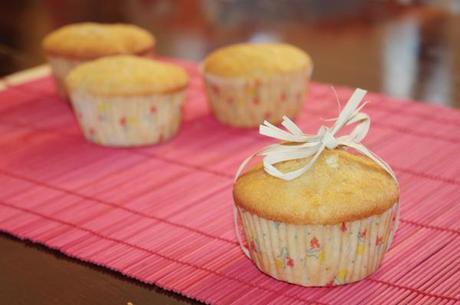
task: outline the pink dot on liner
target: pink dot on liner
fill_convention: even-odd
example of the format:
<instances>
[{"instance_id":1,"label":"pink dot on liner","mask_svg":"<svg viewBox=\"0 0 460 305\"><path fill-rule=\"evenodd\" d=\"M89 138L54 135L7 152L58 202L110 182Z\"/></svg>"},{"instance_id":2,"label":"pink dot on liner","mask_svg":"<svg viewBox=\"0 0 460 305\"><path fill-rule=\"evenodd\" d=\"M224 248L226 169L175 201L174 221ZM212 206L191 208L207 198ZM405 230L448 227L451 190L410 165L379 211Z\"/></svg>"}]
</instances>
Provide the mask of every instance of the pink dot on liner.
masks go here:
<instances>
[{"instance_id":1,"label":"pink dot on liner","mask_svg":"<svg viewBox=\"0 0 460 305\"><path fill-rule=\"evenodd\" d=\"M285 102L287 98L287 96L286 92L282 92L280 96L280 100L283 102Z\"/></svg>"}]
</instances>

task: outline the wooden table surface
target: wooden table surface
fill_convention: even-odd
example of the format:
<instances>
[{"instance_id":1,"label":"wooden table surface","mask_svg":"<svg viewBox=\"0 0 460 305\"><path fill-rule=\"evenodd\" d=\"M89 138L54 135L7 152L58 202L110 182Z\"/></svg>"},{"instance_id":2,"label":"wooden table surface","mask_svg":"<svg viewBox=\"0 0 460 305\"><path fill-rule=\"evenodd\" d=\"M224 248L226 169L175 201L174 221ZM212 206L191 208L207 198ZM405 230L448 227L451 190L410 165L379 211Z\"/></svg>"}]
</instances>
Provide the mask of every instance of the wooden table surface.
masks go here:
<instances>
[{"instance_id":1,"label":"wooden table surface","mask_svg":"<svg viewBox=\"0 0 460 305\"><path fill-rule=\"evenodd\" d=\"M135 23L152 31L158 39L157 54L199 61L209 52L219 46L242 41L285 41L305 49L313 58L315 65L313 79L317 81L359 87L397 97L415 99L460 108L460 5L458 1L431 1L443 4L438 6L414 5L399 5L393 1L370 1L366 0L340 1L197 1L95 1L4 1L0 3L0 76L44 63L39 42L48 31L67 23L88 20L107 22L121 21ZM193 304L198 303L153 286L145 285L108 270L71 259L51 250L0 233L0 304L121 304Z\"/></svg>"}]
</instances>

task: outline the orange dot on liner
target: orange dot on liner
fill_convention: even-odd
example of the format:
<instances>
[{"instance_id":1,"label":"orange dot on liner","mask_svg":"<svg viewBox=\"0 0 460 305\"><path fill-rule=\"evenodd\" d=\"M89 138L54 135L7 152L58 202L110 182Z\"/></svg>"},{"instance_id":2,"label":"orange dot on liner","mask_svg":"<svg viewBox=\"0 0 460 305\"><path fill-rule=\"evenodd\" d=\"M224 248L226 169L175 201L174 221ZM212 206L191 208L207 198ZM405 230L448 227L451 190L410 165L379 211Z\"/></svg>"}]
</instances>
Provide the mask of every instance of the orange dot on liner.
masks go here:
<instances>
[{"instance_id":1,"label":"orange dot on liner","mask_svg":"<svg viewBox=\"0 0 460 305\"><path fill-rule=\"evenodd\" d=\"M153 113L157 111L157 108L155 106L151 106L149 110L151 114L152 113Z\"/></svg>"},{"instance_id":2,"label":"orange dot on liner","mask_svg":"<svg viewBox=\"0 0 460 305\"><path fill-rule=\"evenodd\" d=\"M120 122L119 120L120 125L125 126L126 124L126 119L127 118L124 117L120 118Z\"/></svg>"}]
</instances>

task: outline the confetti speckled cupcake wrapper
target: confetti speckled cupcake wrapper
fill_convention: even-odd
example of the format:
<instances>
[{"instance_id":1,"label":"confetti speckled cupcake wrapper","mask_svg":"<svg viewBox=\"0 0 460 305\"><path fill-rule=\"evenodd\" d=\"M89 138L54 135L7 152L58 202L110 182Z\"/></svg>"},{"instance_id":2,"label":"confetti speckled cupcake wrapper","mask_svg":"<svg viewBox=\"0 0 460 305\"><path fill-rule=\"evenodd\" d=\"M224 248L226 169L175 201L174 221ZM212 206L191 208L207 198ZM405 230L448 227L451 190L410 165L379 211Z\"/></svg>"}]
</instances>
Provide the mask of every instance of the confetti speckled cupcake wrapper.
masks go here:
<instances>
[{"instance_id":1,"label":"confetti speckled cupcake wrapper","mask_svg":"<svg viewBox=\"0 0 460 305\"><path fill-rule=\"evenodd\" d=\"M262 218L243 209L238 207L251 258L260 270L276 279L304 286L328 286L345 284L360 280L377 270L387 250L390 246L398 225L399 213L399 203L396 203L393 207L382 214L373 216L360 220L333 225L297 225L278 222Z\"/></svg>"},{"instance_id":2,"label":"confetti speckled cupcake wrapper","mask_svg":"<svg viewBox=\"0 0 460 305\"><path fill-rule=\"evenodd\" d=\"M157 143L169 139L177 133L181 120L181 107L186 93L183 91L170 94L133 97L101 97L77 93L71 93L71 99L79 124L84 135L89 141L102 145L109 146L139 146Z\"/></svg>"},{"instance_id":3,"label":"confetti speckled cupcake wrapper","mask_svg":"<svg viewBox=\"0 0 460 305\"><path fill-rule=\"evenodd\" d=\"M273 123L277 123L281 121L284 114L293 119L300 110L304 101L307 89L307 84L312 70L302 70L292 73L268 77L267 76L253 79L231 78L224 78L218 77L204 73L205 88L210 106L216 118L223 123L229 125L239 127L255 127L267 120Z\"/></svg>"}]
</instances>

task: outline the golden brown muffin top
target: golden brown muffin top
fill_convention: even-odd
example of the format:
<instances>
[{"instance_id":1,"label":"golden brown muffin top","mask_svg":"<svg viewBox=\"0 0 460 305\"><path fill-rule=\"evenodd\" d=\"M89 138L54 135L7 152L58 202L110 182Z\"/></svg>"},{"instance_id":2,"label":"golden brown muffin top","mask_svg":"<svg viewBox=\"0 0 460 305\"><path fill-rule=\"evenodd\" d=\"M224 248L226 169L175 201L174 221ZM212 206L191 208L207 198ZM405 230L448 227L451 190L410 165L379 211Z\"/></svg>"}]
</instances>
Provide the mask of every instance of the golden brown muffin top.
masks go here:
<instances>
[{"instance_id":1,"label":"golden brown muffin top","mask_svg":"<svg viewBox=\"0 0 460 305\"><path fill-rule=\"evenodd\" d=\"M265 44L257 44L245 43L243 44L237 44L221 48L211 53L204 61L204 72L217 76L228 77L241 77L246 78L298 71L304 69L311 69L312 63L310 58L305 52L298 48L288 44L275 43Z\"/></svg>"},{"instance_id":2,"label":"golden brown muffin top","mask_svg":"<svg viewBox=\"0 0 460 305\"><path fill-rule=\"evenodd\" d=\"M356 155L341 149L325 150L309 171L294 180L286 181L272 176L266 173L260 164L256 166L243 175L239 177L234 186L233 194L236 205L261 217L283 222L297 224L334 224L356 220L382 213L394 205L399 199L399 187L390 175L371 160L361 155ZM285 161L275 166L282 171L289 171L300 168L307 163L308 159Z\"/></svg>"},{"instance_id":3,"label":"golden brown muffin top","mask_svg":"<svg viewBox=\"0 0 460 305\"><path fill-rule=\"evenodd\" d=\"M155 40L152 34L141 28L133 25L123 24L78 23L65 26L47 35L44 39L42 44L43 48L48 55L52 55L82 59L90 59L105 56L123 54L132 54L143 55L152 51L155 44Z\"/></svg>"},{"instance_id":4,"label":"golden brown muffin top","mask_svg":"<svg viewBox=\"0 0 460 305\"><path fill-rule=\"evenodd\" d=\"M105 57L79 65L69 73L66 79L66 86L70 93L76 92L102 96L133 96L169 93L184 89L187 85L188 81L188 76L184 69L178 66L153 60L130 55L120 55L116 56Z\"/></svg>"}]
</instances>

